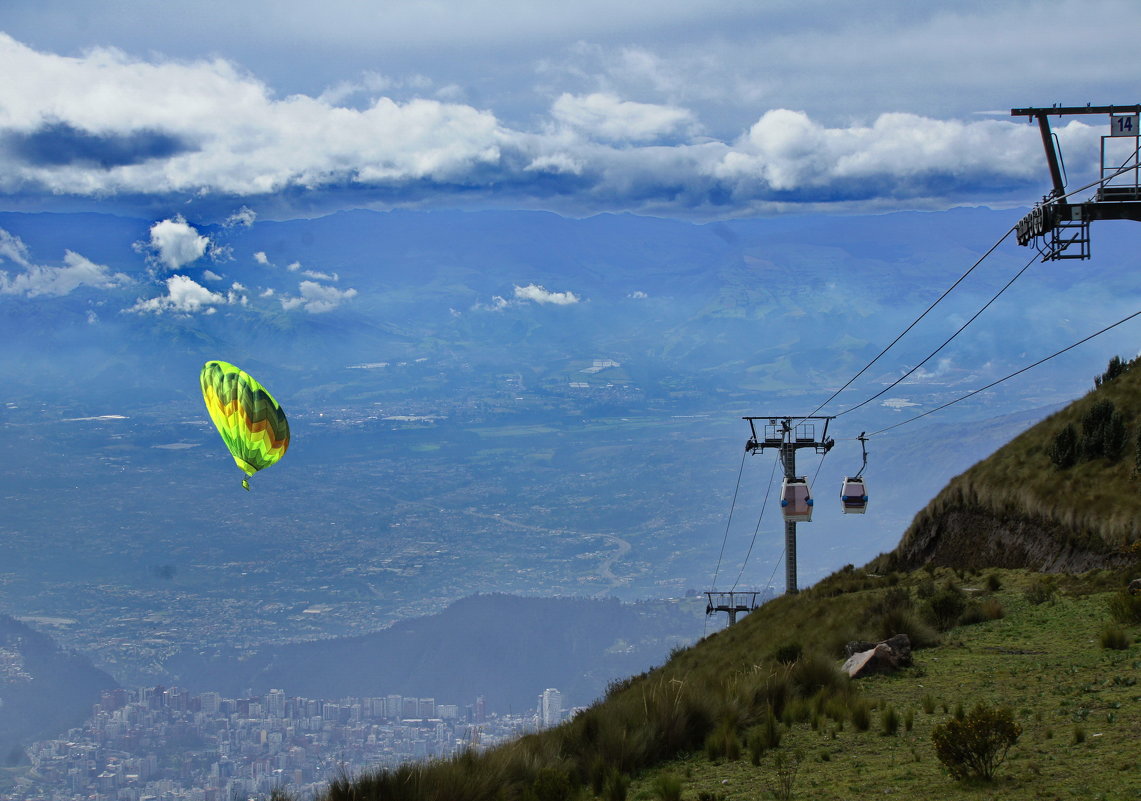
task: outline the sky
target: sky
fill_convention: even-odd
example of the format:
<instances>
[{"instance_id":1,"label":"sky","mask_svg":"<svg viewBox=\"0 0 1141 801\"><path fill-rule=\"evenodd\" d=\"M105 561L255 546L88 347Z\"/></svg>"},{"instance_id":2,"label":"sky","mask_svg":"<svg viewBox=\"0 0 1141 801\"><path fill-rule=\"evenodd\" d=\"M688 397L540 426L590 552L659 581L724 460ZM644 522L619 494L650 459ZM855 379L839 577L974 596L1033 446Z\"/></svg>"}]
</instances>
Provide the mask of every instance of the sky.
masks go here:
<instances>
[{"instance_id":1,"label":"sky","mask_svg":"<svg viewBox=\"0 0 1141 801\"><path fill-rule=\"evenodd\" d=\"M544 209L570 216L625 212L705 221L796 212L866 212L1032 204L1049 186L1037 127L1009 115L1012 107L1135 103L1141 63L1132 57L1141 6L1131 0L841 3L828 0L663 0L653 3L588 0L322 0L114 0L5 0L0 12L0 132L0 210L92 210L221 221L241 210L263 219L309 217L347 208L463 208ZM1105 120L1069 118L1054 123L1074 181L1086 178Z\"/></svg>"}]
</instances>

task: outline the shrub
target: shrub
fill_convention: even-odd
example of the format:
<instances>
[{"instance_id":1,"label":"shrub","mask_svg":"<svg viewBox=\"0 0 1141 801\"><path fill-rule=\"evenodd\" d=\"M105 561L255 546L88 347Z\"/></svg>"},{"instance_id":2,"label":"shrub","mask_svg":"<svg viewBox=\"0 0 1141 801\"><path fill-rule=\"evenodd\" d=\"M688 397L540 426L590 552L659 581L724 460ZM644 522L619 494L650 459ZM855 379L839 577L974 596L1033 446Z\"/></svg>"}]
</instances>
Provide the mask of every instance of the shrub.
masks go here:
<instances>
[{"instance_id":1,"label":"shrub","mask_svg":"<svg viewBox=\"0 0 1141 801\"><path fill-rule=\"evenodd\" d=\"M772 774L769 784L769 789L779 801L788 801L793 798L795 783L801 760L801 755L788 756L778 753L774 759Z\"/></svg>"},{"instance_id":2,"label":"shrub","mask_svg":"<svg viewBox=\"0 0 1141 801\"><path fill-rule=\"evenodd\" d=\"M573 793L572 783L566 773L550 767L541 767L538 772L532 785L533 797L541 801L569 801Z\"/></svg>"},{"instance_id":3,"label":"shrub","mask_svg":"<svg viewBox=\"0 0 1141 801\"><path fill-rule=\"evenodd\" d=\"M900 722L900 718L894 707L889 705L885 708L881 714L881 733L885 736L895 736L898 732Z\"/></svg>"},{"instance_id":4,"label":"shrub","mask_svg":"<svg viewBox=\"0 0 1141 801\"><path fill-rule=\"evenodd\" d=\"M972 625L1005 617L1005 612L1000 602L992 597L979 602L973 601L968 604L959 621L963 625Z\"/></svg>"},{"instance_id":5,"label":"shrub","mask_svg":"<svg viewBox=\"0 0 1141 801\"><path fill-rule=\"evenodd\" d=\"M966 607L967 602L961 590L949 581L945 586L936 592L925 604L926 613L933 625L941 631L946 631L957 624Z\"/></svg>"},{"instance_id":6,"label":"shrub","mask_svg":"<svg viewBox=\"0 0 1141 801\"><path fill-rule=\"evenodd\" d=\"M1055 435L1048 450L1048 455L1052 464L1059 469L1068 469L1077 463L1079 454L1078 447L1078 434L1073 424L1068 424Z\"/></svg>"},{"instance_id":7,"label":"shrub","mask_svg":"<svg viewBox=\"0 0 1141 801\"><path fill-rule=\"evenodd\" d=\"M932 738L937 756L956 779L963 779L973 775L985 780L990 780L1004 760L1010 747L1017 742L1021 733L1021 726L1014 721L1012 711L1005 707L992 707L980 704L960 720L956 719L934 726Z\"/></svg>"},{"instance_id":8,"label":"shrub","mask_svg":"<svg viewBox=\"0 0 1141 801\"><path fill-rule=\"evenodd\" d=\"M930 715L935 712L936 704L935 698L929 693L926 693L921 700L921 704L923 709L926 714Z\"/></svg>"},{"instance_id":9,"label":"shrub","mask_svg":"<svg viewBox=\"0 0 1141 801\"><path fill-rule=\"evenodd\" d=\"M1119 356L1114 355L1110 360L1104 373L1094 378L1094 382L1095 388L1099 388L1103 385L1115 379L1129 370L1133 366L1132 362L1126 362Z\"/></svg>"},{"instance_id":10,"label":"shrub","mask_svg":"<svg viewBox=\"0 0 1141 801\"><path fill-rule=\"evenodd\" d=\"M652 785L654 796L658 801L681 801L682 789L682 782L679 776L672 773L660 773L654 779Z\"/></svg>"},{"instance_id":11,"label":"shrub","mask_svg":"<svg viewBox=\"0 0 1141 801\"><path fill-rule=\"evenodd\" d=\"M777 662L784 664L791 664L796 662L800 659L802 652L802 647L799 643L794 642L787 643L778 647L774 655Z\"/></svg>"},{"instance_id":12,"label":"shrub","mask_svg":"<svg viewBox=\"0 0 1141 801\"><path fill-rule=\"evenodd\" d=\"M1002 587L1002 582L998 574L992 573L987 575L986 584L988 591L993 592L999 591Z\"/></svg>"},{"instance_id":13,"label":"shrub","mask_svg":"<svg viewBox=\"0 0 1141 801\"><path fill-rule=\"evenodd\" d=\"M725 721L707 736L705 743L705 751L709 761L715 761L720 758L732 761L739 759L741 755L740 742L736 727L729 721Z\"/></svg>"},{"instance_id":14,"label":"shrub","mask_svg":"<svg viewBox=\"0 0 1141 801\"><path fill-rule=\"evenodd\" d=\"M1132 625L1141 624L1141 595L1133 595L1126 588L1109 598L1108 605L1110 615L1114 622L1126 625Z\"/></svg>"},{"instance_id":15,"label":"shrub","mask_svg":"<svg viewBox=\"0 0 1141 801\"><path fill-rule=\"evenodd\" d=\"M611 769L607 775L603 783L601 797L606 801L626 801L629 787L629 779L622 773L616 769Z\"/></svg>"},{"instance_id":16,"label":"shrub","mask_svg":"<svg viewBox=\"0 0 1141 801\"><path fill-rule=\"evenodd\" d=\"M765 718L759 726L754 729L759 739L762 750L774 749L779 747L781 739L781 731L779 722L773 709L769 707Z\"/></svg>"},{"instance_id":17,"label":"shrub","mask_svg":"<svg viewBox=\"0 0 1141 801\"><path fill-rule=\"evenodd\" d=\"M841 690L848 684L848 678L833 660L818 652L811 652L797 661L792 667L790 674L790 679L802 697L810 697L822 688L833 690Z\"/></svg>"},{"instance_id":18,"label":"shrub","mask_svg":"<svg viewBox=\"0 0 1141 801\"><path fill-rule=\"evenodd\" d=\"M1091 405L1082 418L1082 432L1078 447L1081 457L1086 460L1105 458L1112 462L1120 458L1127 440L1127 433L1124 418L1116 409L1111 400L1100 400Z\"/></svg>"},{"instance_id":19,"label":"shrub","mask_svg":"<svg viewBox=\"0 0 1141 801\"><path fill-rule=\"evenodd\" d=\"M1100 644L1103 649L1126 650L1130 644L1130 640L1126 633L1121 627L1114 625L1107 625L1102 630L1099 637Z\"/></svg>"},{"instance_id":20,"label":"shrub","mask_svg":"<svg viewBox=\"0 0 1141 801\"><path fill-rule=\"evenodd\" d=\"M1052 579L1044 576L1036 576L1024 591L1024 596L1027 601L1033 605L1039 605L1049 601L1053 601L1056 596L1056 590Z\"/></svg>"},{"instance_id":21,"label":"shrub","mask_svg":"<svg viewBox=\"0 0 1141 801\"><path fill-rule=\"evenodd\" d=\"M932 576L928 575L920 581L916 588L916 594L921 599L929 599L935 594L936 586ZM925 566L930 569L931 565Z\"/></svg>"},{"instance_id":22,"label":"shrub","mask_svg":"<svg viewBox=\"0 0 1141 801\"><path fill-rule=\"evenodd\" d=\"M867 731L870 726L870 705L864 698L851 698L849 711L853 727L858 731Z\"/></svg>"}]
</instances>

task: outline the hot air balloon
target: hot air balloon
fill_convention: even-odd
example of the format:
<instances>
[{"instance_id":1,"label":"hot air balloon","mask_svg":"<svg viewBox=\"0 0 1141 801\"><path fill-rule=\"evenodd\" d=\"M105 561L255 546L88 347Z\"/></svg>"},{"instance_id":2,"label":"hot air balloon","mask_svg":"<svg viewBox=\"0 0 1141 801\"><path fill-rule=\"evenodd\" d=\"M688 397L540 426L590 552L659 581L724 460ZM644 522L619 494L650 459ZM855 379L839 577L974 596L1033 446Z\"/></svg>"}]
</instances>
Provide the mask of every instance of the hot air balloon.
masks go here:
<instances>
[{"instance_id":1,"label":"hot air balloon","mask_svg":"<svg viewBox=\"0 0 1141 801\"><path fill-rule=\"evenodd\" d=\"M279 404L266 389L248 374L231 364L217 360L207 362L201 371L200 380L203 397L210 416L238 466L248 476L274 464L283 456L288 448L290 435L287 419ZM242 485L246 490L250 489L248 478L243 478Z\"/></svg>"}]
</instances>

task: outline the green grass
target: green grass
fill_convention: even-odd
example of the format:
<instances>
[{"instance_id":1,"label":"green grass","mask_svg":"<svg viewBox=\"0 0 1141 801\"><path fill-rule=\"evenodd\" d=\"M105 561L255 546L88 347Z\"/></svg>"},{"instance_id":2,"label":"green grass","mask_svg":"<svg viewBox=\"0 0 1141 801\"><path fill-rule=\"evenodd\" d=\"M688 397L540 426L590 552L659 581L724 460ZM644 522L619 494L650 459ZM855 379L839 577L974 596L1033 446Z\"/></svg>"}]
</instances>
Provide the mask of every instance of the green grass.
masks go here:
<instances>
[{"instance_id":1,"label":"green grass","mask_svg":"<svg viewBox=\"0 0 1141 801\"><path fill-rule=\"evenodd\" d=\"M780 750L805 754L797 778L797 797L826 800L892 792L944 799L1141 799L1137 730L1141 730L1141 647L1133 643L1125 651L1106 651L1097 640L1107 620L1106 602L1111 593L1060 596L1052 603L1031 605L1015 590L998 594L1008 614L1003 618L949 630L943 645L917 652L915 666L898 674L859 680L862 697L882 710L893 709L902 716L912 715L913 725L885 738L874 724L866 731L796 724L784 730ZM931 740L932 727L951 718L959 702L968 708L980 701L1012 707L1023 732L992 783L955 781L937 760ZM763 798L771 781L771 752L767 752L756 767L747 760L714 764L690 754L660 768L688 777L683 798L696 799L701 794L729 790L734 798ZM1003 572L1003 584L1014 588L1030 579L1026 573ZM654 773L649 772L631 784L631 798L637 798ZM933 698L948 699L952 712L944 712L931 702Z\"/></svg>"},{"instance_id":2,"label":"green grass","mask_svg":"<svg viewBox=\"0 0 1141 801\"><path fill-rule=\"evenodd\" d=\"M331 790L326 799L530 799L541 790L579 800L606 797L616 771L631 780L625 797L634 800L659 798L665 785L680 781L682 801L710 798L765 799L780 782L775 759L797 764L793 798L846 799L885 791L951 799L1141 799L1137 732L1141 730L1141 653L1137 626L1126 627L1130 644L1123 650L1102 648L1098 637L1110 620L1109 603L1124 576L1098 573L1082 577L1058 577L1052 599L1033 604L1026 595L1039 576L1025 571L987 571L1001 579L998 592L982 573L934 570L936 584L955 583L969 597L996 600L1006 614L942 632L940 644L914 652L915 665L898 673L851 681L837 671L847 639L863 639L879 625L886 596L896 603L918 602L918 586L932 577L925 571L880 577L847 568L799 595L779 598L691 648L677 652L663 667L612 686L607 698L564 725L480 754L438 762ZM1023 732L992 783L954 781L936 757L931 739L933 727L980 703L1010 707ZM774 659L780 643L803 643L802 658L789 666ZM765 729L775 726L780 738L776 747L760 743ZM852 723L866 714L868 726Z\"/></svg>"},{"instance_id":3,"label":"green grass","mask_svg":"<svg viewBox=\"0 0 1141 801\"><path fill-rule=\"evenodd\" d=\"M1065 548L1122 557L1125 552L1141 553L1141 543L1136 522L1141 516L1141 494L1138 490L1136 444L1141 433L1141 363L1031 428L956 478L917 516L903 536L899 551L905 556L902 565L915 566L906 556L924 529L951 511L976 509L1003 521L1035 520L1037 539L1050 541L1044 552L1052 555ZM1124 419L1127 437L1121 458L1112 462L1102 458L1080 462L1068 469L1058 469L1050 460L1049 449L1057 433L1070 424L1080 430L1083 416L1096 403L1109 400ZM963 564L969 563L971 542L964 538L958 554Z\"/></svg>"}]
</instances>

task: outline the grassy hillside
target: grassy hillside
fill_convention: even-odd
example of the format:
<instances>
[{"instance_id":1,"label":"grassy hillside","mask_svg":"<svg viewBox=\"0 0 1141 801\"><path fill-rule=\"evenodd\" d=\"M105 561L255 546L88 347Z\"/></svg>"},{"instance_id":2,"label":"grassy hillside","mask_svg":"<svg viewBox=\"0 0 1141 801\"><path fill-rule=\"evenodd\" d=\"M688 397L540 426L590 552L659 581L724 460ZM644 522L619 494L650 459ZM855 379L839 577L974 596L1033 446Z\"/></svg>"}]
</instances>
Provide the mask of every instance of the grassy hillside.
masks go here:
<instances>
[{"instance_id":1,"label":"grassy hillside","mask_svg":"<svg viewBox=\"0 0 1141 801\"><path fill-rule=\"evenodd\" d=\"M803 593L775 599L723 631L673 655L665 665L610 687L607 697L562 726L488 751L337 782L323 801L567 801L602 800L721 801L770 798L840 799L894 793L953 799L1141 799L1137 733L1141 728L1141 598L1124 590L1129 580L1141 575L1141 500L1135 471L1141 404L1141 367L1120 363L1098 378L1099 389L1029 431L954 481L916 520L895 552L880 556L864 569L845 568ZM993 781L955 779L936 753L932 733L969 716L976 703L1007 710L1020 735ZM906 632L915 648L913 664L891 675L851 680L839 670L846 642L879 639Z\"/></svg>"},{"instance_id":2,"label":"grassy hillside","mask_svg":"<svg viewBox=\"0 0 1141 801\"><path fill-rule=\"evenodd\" d=\"M1093 391L1030 429L952 481L912 522L896 551L895 566L910 569L927 563L984 566L1025 566L1047 571L1076 572L1097 566L1127 564L1141 539L1141 481L1138 476L1141 423L1141 368L1136 360L1108 368ZM1115 451L1110 456L1087 453L1083 445L1097 445L1100 416L1109 407L1116 416ZM1067 426L1076 438L1074 463L1060 467L1051 455Z\"/></svg>"},{"instance_id":3,"label":"grassy hillside","mask_svg":"<svg viewBox=\"0 0 1141 801\"><path fill-rule=\"evenodd\" d=\"M1023 731L996 780L986 786L987 798L1137 798L1141 788L1136 759L1141 707L1139 626L1114 626L1107 602L1119 596L1127 572L1100 571L1080 577L1045 577L1028 571L956 572L945 568L879 576L847 568L799 595L776 599L729 628L673 655L666 665L612 687L606 698L566 724L487 752L348 780L332 786L325 801L528 799L758 799L771 797L779 761L798 765L794 797L837 800L868 792L917 792L942 798L979 798L977 783L954 781L935 756L931 728L980 702L1009 706ZM896 674L852 681L837 670L847 640L879 637L902 630L927 647L915 652L914 665ZM958 610L941 633L933 609L949 596L959 597ZM1124 649L1102 647L1107 632L1125 636ZM883 726L894 717L897 731L885 735Z\"/></svg>"}]
</instances>

